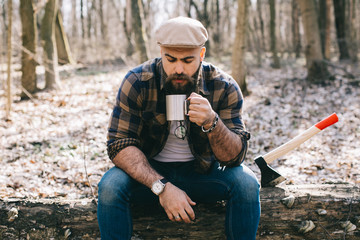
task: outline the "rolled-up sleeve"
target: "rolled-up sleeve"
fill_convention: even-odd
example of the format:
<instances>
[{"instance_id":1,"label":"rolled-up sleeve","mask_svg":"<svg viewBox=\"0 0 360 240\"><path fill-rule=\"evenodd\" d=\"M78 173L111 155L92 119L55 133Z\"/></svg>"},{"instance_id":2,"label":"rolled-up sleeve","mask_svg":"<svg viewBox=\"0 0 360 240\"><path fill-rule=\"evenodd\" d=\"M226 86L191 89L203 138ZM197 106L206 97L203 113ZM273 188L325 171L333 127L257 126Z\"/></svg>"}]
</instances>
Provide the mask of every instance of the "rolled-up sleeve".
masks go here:
<instances>
[{"instance_id":1,"label":"rolled-up sleeve","mask_svg":"<svg viewBox=\"0 0 360 240\"><path fill-rule=\"evenodd\" d=\"M222 106L220 106L219 116L225 125L233 132L238 135L241 139L242 144L242 148L239 154L233 159L229 161L225 162L220 162L221 165L230 167L233 166L237 166L241 164L245 159L248 147L248 141L250 138L250 133L246 131L245 125L241 116L242 112L243 100L243 96L239 87L235 80L231 79L229 83L226 87L225 93L222 102Z\"/></svg>"},{"instance_id":2,"label":"rolled-up sleeve","mask_svg":"<svg viewBox=\"0 0 360 240\"><path fill-rule=\"evenodd\" d=\"M129 72L125 77L120 87L116 98L116 102L111 115L108 128L107 143L107 150L109 158L113 160L118 153L123 149L129 146L140 146L139 136L142 128L141 113L142 98L141 89L141 82L135 73Z\"/></svg>"}]
</instances>

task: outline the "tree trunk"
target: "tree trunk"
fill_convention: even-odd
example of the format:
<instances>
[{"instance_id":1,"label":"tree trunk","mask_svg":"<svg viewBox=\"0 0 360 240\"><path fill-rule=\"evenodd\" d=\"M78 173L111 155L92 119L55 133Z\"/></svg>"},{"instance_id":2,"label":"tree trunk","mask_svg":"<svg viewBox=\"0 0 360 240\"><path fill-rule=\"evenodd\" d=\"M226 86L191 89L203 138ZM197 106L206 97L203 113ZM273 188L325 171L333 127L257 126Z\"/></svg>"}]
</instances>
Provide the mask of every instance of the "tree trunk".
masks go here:
<instances>
[{"instance_id":1,"label":"tree trunk","mask_svg":"<svg viewBox=\"0 0 360 240\"><path fill-rule=\"evenodd\" d=\"M242 91L245 96L249 95L249 92L247 88L246 75L245 55L246 51L246 42L248 18L248 1L244 0L238 0L238 5L237 18L235 38L233 47L232 60L232 75L233 77L239 85Z\"/></svg>"},{"instance_id":2,"label":"tree trunk","mask_svg":"<svg viewBox=\"0 0 360 240\"><path fill-rule=\"evenodd\" d=\"M337 39L340 55L339 59L342 60L346 60L350 59L350 57L348 47L348 40L346 34L347 27L346 20L346 5L347 1L343 0L333 0L334 12L335 18L335 22Z\"/></svg>"},{"instance_id":3,"label":"tree trunk","mask_svg":"<svg viewBox=\"0 0 360 240\"><path fill-rule=\"evenodd\" d=\"M349 3L350 9L350 21L349 19L350 25L350 33L349 33L351 41L350 48L351 55L351 59L353 62L357 62L358 60L358 53L359 43L357 39L358 39L359 31L359 26L360 28L359 22L360 20L357 20L356 10L357 6L358 5L355 5L360 3L355 0L353 0Z\"/></svg>"},{"instance_id":4,"label":"tree trunk","mask_svg":"<svg viewBox=\"0 0 360 240\"><path fill-rule=\"evenodd\" d=\"M330 50L330 41L329 43L330 37L330 14L329 16L330 11L329 11L331 6L329 4L331 0L319 0L319 29L321 42L322 52L325 59L330 59L330 54L329 56Z\"/></svg>"},{"instance_id":5,"label":"tree trunk","mask_svg":"<svg viewBox=\"0 0 360 240\"><path fill-rule=\"evenodd\" d=\"M257 0L257 9L259 20L261 35L261 47L265 52L267 48L266 47L265 35L264 24L262 10L262 0Z\"/></svg>"},{"instance_id":6,"label":"tree trunk","mask_svg":"<svg viewBox=\"0 0 360 240\"><path fill-rule=\"evenodd\" d=\"M249 35L251 39L250 43L253 45L253 50L255 50L256 58L256 63L257 67L261 67L262 63L262 50L261 41L262 41L260 36L261 32L259 28L259 25L257 21L257 16L256 11L252 10L250 12L251 7L249 10L250 11L249 15L250 16L252 16L252 22L254 27L253 29L250 23L248 26ZM250 7L251 3L251 1L249 4Z\"/></svg>"},{"instance_id":7,"label":"tree trunk","mask_svg":"<svg viewBox=\"0 0 360 240\"><path fill-rule=\"evenodd\" d=\"M147 39L143 27L140 10L140 1L142 0L131 0L132 20L132 25L135 36L136 50L139 55L139 64L148 60L148 56L146 44Z\"/></svg>"},{"instance_id":8,"label":"tree trunk","mask_svg":"<svg viewBox=\"0 0 360 240\"><path fill-rule=\"evenodd\" d=\"M12 35L12 13L13 9L12 4L12 0L8 0L8 21L7 40L7 82L6 93L7 97L6 112L6 119L10 119L10 114L12 101L11 82L11 76L12 56L12 43L11 39Z\"/></svg>"},{"instance_id":9,"label":"tree trunk","mask_svg":"<svg viewBox=\"0 0 360 240\"><path fill-rule=\"evenodd\" d=\"M21 72L22 70L21 84L24 89L21 94L21 99L28 99L29 97L24 91L24 90L30 93L34 93L38 90L37 87L36 66L37 64L35 60L36 50L37 37L36 18L36 12L34 11L33 4L31 0L20 0L20 13L22 28L22 52L21 65L22 63Z\"/></svg>"},{"instance_id":10,"label":"tree trunk","mask_svg":"<svg viewBox=\"0 0 360 240\"><path fill-rule=\"evenodd\" d=\"M272 65L273 68L280 68L280 60L278 56L277 47L276 27L276 13L275 0L269 0L270 14L270 33L271 49L273 61L271 65Z\"/></svg>"},{"instance_id":11,"label":"tree trunk","mask_svg":"<svg viewBox=\"0 0 360 240\"><path fill-rule=\"evenodd\" d=\"M3 34L1 36L1 48L0 53L1 55L5 55L6 54L7 44L7 32L8 28L7 23L6 4L6 2L4 1L0 4L2 4L1 11L2 22L2 26L0 27L3 27L2 32Z\"/></svg>"},{"instance_id":12,"label":"tree trunk","mask_svg":"<svg viewBox=\"0 0 360 240\"><path fill-rule=\"evenodd\" d=\"M84 0L80 0L80 12L81 28L81 35L84 42L85 39L85 28L84 13Z\"/></svg>"},{"instance_id":13,"label":"tree trunk","mask_svg":"<svg viewBox=\"0 0 360 240\"><path fill-rule=\"evenodd\" d=\"M295 57L298 58L300 57L301 49L301 38L300 34L299 17L299 9L296 0L292 0L292 26L293 44L293 50L295 53Z\"/></svg>"},{"instance_id":14,"label":"tree trunk","mask_svg":"<svg viewBox=\"0 0 360 240\"><path fill-rule=\"evenodd\" d=\"M360 231L358 227L350 232L350 228L346 231L342 224L348 220L348 226L358 225L360 213L360 187L347 184L339 184L335 185L325 184L322 185L285 185L273 188L262 188L260 194L262 212L257 236L257 240L283 240L322 239L340 239L355 240L360 238ZM54 199L31 200L25 199L11 199L9 200L0 200L0 239L6 240L19 239L52 239L56 240L71 239L99 239L99 232L96 214L96 204L88 199L62 201ZM154 239L163 240L168 239L179 240L183 239L210 240L225 239L224 226L226 208L224 203L216 204L199 204L194 207L196 222L192 224L176 223L169 221L163 209L159 206L132 206L135 239ZM315 228L307 233L299 232L299 225L305 221L312 221ZM292 196L294 201L293 206L283 204L284 198Z\"/></svg>"},{"instance_id":15,"label":"tree trunk","mask_svg":"<svg viewBox=\"0 0 360 240\"><path fill-rule=\"evenodd\" d=\"M124 14L123 27L125 35L127 41L126 56L132 56L134 53L134 47L132 43L131 36L132 32L132 28L131 7L131 0L127 0L126 2L126 6L124 9Z\"/></svg>"},{"instance_id":16,"label":"tree trunk","mask_svg":"<svg viewBox=\"0 0 360 240\"><path fill-rule=\"evenodd\" d=\"M56 44L58 56L58 60L59 64L63 65L66 64L73 64L76 62L72 59L71 52L69 42L65 31L63 25L63 19L59 10L56 16L55 28Z\"/></svg>"},{"instance_id":17,"label":"tree trunk","mask_svg":"<svg viewBox=\"0 0 360 240\"><path fill-rule=\"evenodd\" d=\"M48 89L55 89L60 87L60 80L58 70L58 61L56 45L55 34L55 22L58 9L58 0L49 0L46 4L45 10L45 14L42 21L41 30L41 37L43 42L44 54L45 78L46 83L45 88Z\"/></svg>"},{"instance_id":18,"label":"tree trunk","mask_svg":"<svg viewBox=\"0 0 360 240\"><path fill-rule=\"evenodd\" d=\"M108 34L106 21L104 19L103 5L103 0L99 0L99 10L100 24L101 28L102 42L102 46L106 48L107 48L109 44L108 39Z\"/></svg>"},{"instance_id":19,"label":"tree trunk","mask_svg":"<svg viewBox=\"0 0 360 240\"><path fill-rule=\"evenodd\" d=\"M306 42L305 49L306 63L308 74L307 79L312 83L323 83L329 76L327 65L323 59L321 48L321 43L317 18L314 1L312 0L298 0L298 5L300 6L302 17Z\"/></svg>"}]
</instances>

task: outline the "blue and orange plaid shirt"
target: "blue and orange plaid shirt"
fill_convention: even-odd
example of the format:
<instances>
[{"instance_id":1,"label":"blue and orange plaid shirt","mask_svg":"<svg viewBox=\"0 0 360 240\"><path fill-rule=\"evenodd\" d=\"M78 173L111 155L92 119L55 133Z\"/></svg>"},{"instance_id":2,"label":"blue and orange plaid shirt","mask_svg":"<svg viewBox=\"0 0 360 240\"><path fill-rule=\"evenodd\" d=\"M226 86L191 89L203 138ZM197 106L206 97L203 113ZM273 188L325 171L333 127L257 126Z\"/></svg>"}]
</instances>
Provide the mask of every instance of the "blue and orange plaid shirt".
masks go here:
<instances>
[{"instance_id":1,"label":"blue and orange plaid shirt","mask_svg":"<svg viewBox=\"0 0 360 240\"><path fill-rule=\"evenodd\" d=\"M115 105L109 122L107 148L108 154L111 160L123 149L129 146L137 146L149 160L157 155L164 147L169 133L170 124L166 119L166 109L164 83L166 78L166 74L163 69L161 58L155 58L144 63L129 71L122 82L117 95ZM243 101L243 97L240 88L233 78L215 66L206 62L202 62L198 76L196 87L196 92L206 98L225 125L242 139L242 150L237 157L228 162L222 162L217 159L213 153L207 135L196 124L186 121L187 128L189 133L187 137L190 149L195 158L197 171L206 172L214 161L219 161L222 166L233 166L240 165L245 158L247 150L247 142L251 135L246 130L241 116Z\"/></svg>"}]
</instances>

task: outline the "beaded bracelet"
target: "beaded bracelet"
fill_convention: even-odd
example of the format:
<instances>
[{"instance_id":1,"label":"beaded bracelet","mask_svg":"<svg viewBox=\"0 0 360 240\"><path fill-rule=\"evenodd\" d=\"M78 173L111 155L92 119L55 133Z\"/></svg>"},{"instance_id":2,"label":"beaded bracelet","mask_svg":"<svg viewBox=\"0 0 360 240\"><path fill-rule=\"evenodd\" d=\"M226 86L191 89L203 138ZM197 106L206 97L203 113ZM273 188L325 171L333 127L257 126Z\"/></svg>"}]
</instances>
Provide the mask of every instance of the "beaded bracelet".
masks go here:
<instances>
[{"instance_id":1,"label":"beaded bracelet","mask_svg":"<svg viewBox=\"0 0 360 240\"><path fill-rule=\"evenodd\" d=\"M203 126L201 126L201 130L206 133L209 133L213 131L216 126L218 122L218 118L219 118L217 113L215 113L216 115L212 125L209 129L205 130Z\"/></svg>"}]
</instances>

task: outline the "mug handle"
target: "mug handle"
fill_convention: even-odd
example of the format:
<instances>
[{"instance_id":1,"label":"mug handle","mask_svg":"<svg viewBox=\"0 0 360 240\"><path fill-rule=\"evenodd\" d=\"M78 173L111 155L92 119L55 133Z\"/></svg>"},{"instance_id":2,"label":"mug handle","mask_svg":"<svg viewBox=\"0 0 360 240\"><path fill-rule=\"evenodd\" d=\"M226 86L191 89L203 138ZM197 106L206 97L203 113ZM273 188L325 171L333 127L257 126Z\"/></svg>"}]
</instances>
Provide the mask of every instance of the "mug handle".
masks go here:
<instances>
[{"instance_id":1,"label":"mug handle","mask_svg":"<svg viewBox=\"0 0 360 240\"><path fill-rule=\"evenodd\" d=\"M190 102L188 99L185 99L184 102L184 112L185 116L188 116L188 114Z\"/></svg>"}]
</instances>

